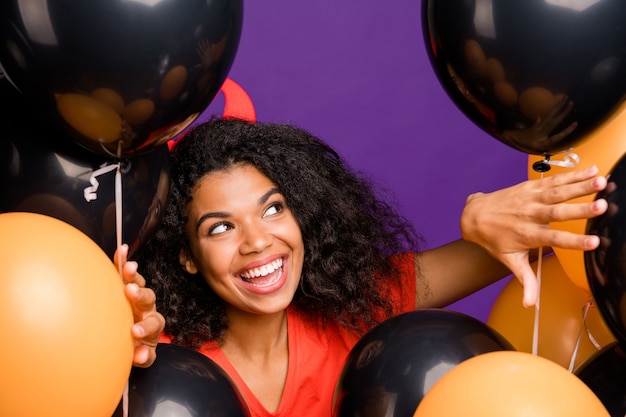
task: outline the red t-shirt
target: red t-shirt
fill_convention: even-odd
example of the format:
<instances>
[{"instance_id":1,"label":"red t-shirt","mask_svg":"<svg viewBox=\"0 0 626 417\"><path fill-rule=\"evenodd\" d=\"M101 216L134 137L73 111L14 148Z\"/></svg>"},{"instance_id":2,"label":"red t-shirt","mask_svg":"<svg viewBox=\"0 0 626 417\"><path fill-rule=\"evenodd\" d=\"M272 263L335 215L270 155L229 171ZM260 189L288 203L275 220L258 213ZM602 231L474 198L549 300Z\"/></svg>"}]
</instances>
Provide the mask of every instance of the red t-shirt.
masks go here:
<instances>
[{"instance_id":1,"label":"red t-shirt","mask_svg":"<svg viewBox=\"0 0 626 417\"><path fill-rule=\"evenodd\" d=\"M198 350L217 363L231 378L240 391L250 410L252 417L291 417L295 416L320 417L330 417L335 388L349 352L359 339L357 335L340 327L334 322L328 322L324 327L318 322L313 323L305 318L293 307L287 310L289 362L285 386L278 410L274 413L267 411L253 394L219 347L216 342L207 342ZM416 301L415 290L415 271L413 253L394 256L402 270L403 281L401 287L393 289L395 314L414 310Z\"/></svg>"}]
</instances>

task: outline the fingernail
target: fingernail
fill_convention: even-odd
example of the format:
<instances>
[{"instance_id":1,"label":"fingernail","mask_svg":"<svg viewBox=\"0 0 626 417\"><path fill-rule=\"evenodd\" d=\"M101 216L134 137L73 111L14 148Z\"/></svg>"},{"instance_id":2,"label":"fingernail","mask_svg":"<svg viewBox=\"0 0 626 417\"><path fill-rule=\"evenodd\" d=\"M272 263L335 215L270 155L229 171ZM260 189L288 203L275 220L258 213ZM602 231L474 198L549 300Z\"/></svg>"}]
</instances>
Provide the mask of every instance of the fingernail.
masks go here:
<instances>
[{"instance_id":1,"label":"fingernail","mask_svg":"<svg viewBox=\"0 0 626 417\"><path fill-rule=\"evenodd\" d=\"M127 285L126 283L127 291L129 291L134 296L136 296L139 292L139 286L135 283L128 283Z\"/></svg>"},{"instance_id":2,"label":"fingernail","mask_svg":"<svg viewBox=\"0 0 626 417\"><path fill-rule=\"evenodd\" d=\"M586 238L585 238L583 243L584 245L585 250L592 250L596 248L599 245L600 241L598 236L590 236Z\"/></svg>"}]
</instances>

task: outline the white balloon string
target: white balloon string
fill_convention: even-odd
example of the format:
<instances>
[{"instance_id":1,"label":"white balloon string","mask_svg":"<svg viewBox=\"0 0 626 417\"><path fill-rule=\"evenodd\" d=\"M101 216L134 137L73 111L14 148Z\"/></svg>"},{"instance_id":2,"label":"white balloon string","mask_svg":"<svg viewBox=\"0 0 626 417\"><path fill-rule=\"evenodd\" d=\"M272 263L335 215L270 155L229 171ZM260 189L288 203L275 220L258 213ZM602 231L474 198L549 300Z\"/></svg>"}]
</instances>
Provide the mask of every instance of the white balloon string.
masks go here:
<instances>
[{"instance_id":1,"label":"white balloon string","mask_svg":"<svg viewBox=\"0 0 626 417\"><path fill-rule=\"evenodd\" d=\"M115 197L116 219L116 235L117 249L119 250L122 244L122 193L122 175L121 170L122 166L121 162L118 162L115 178ZM129 379L125 385L124 391L122 397L122 409L123 417L129 417ZM121 149L122 141L118 141L118 146L117 153L118 161L121 157ZM123 280L122 262L118 262L118 271Z\"/></svg>"},{"instance_id":2,"label":"white balloon string","mask_svg":"<svg viewBox=\"0 0 626 417\"><path fill-rule=\"evenodd\" d=\"M128 408L129 402L128 398L129 392L129 381L127 381L124 390L122 400L122 409L123 417L128 417Z\"/></svg>"},{"instance_id":3,"label":"white balloon string","mask_svg":"<svg viewBox=\"0 0 626 417\"><path fill-rule=\"evenodd\" d=\"M538 257L536 274L537 280L537 297L535 307L535 311L533 329L532 354L536 356L538 355L539 329L540 300L541 288L541 280L542 258L542 248L538 248Z\"/></svg>"},{"instance_id":4,"label":"white balloon string","mask_svg":"<svg viewBox=\"0 0 626 417\"><path fill-rule=\"evenodd\" d=\"M583 308L581 328L580 328L574 348L570 361L568 368L568 372L573 372L576 358L580 347L580 343L582 338L583 329L587 329L587 333L590 335L586 325L586 320L587 316L591 303L592 302L588 301Z\"/></svg>"},{"instance_id":5,"label":"white balloon string","mask_svg":"<svg viewBox=\"0 0 626 417\"><path fill-rule=\"evenodd\" d=\"M99 187L99 182L97 179L97 177L118 168L119 164L115 164L111 165L105 166L92 172L89 181L91 184L91 186L84 188L84 197L86 201L90 202L97 199L97 191Z\"/></svg>"},{"instance_id":6,"label":"white balloon string","mask_svg":"<svg viewBox=\"0 0 626 417\"><path fill-rule=\"evenodd\" d=\"M115 196L116 218L116 232L117 248L119 249L122 244L122 182L121 167L121 163L120 163L116 172L115 179ZM121 262L118 262L118 267L120 276L122 276L122 267Z\"/></svg>"},{"instance_id":7,"label":"white balloon string","mask_svg":"<svg viewBox=\"0 0 626 417\"><path fill-rule=\"evenodd\" d=\"M603 347L593 336L590 330L587 325L586 318L587 313L586 312L583 318L583 322L585 329L587 335L589 340L594 346L597 350L601 350ZM592 308L593 307L593 303L592 301L588 301L588 309Z\"/></svg>"},{"instance_id":8,"label":"white balloon string","mask_svg":"<svg viewBox=\"0 0 626 417\"><path fill-rule=\"evenodd\" d=\"M116 234L116 246L118 250L122 244L122 185L121 162L103 167L92 172L89 180L92 185L84 189L84 197L86 201L90 202L97 199L97 192L100 184L97 177L112 171L116 169L115 178L115 192ZM128 398L129 382L127 381L122 397L122 405L123 417L128 417ZM122 278L122 262L118 262L118 273ZM118 159L121 151L121 141L118 145Z\"/></svg>"},{"instance_id":9,"label":"white balloon string","mask_svg":"<svg viewBox=\"0 0 626 417\"><path fill-rule=\"evenodd\" d=\"M575 167L579 164L580 160L580 158L577 154L572 152L565 155L563 160L555 160L551 159L546 162L550 165L563 167L570 168Z\"/></svg>"}]
</instances>

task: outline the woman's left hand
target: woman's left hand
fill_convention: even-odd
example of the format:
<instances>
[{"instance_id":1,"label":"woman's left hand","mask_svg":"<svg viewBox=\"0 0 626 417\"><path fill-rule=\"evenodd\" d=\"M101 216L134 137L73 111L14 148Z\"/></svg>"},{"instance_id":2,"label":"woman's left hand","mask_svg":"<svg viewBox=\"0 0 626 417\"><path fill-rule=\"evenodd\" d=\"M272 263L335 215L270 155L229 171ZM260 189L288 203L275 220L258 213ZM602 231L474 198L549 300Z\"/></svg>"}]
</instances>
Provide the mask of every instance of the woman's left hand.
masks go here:
<instances>
[{"instance_id":1,"label":"woman's left hand","mask_svg":"<svg viewBox=\"0 0 626 417\"><path fill-rule=\"evenodd\" d=\"M115 252L114 262L117 269L121 265L122 277L125 284L125 294L132 307L134 322L131 332L135 340L135 347L132 365L140 367L148 367L156 360L156 347L165 323L164 317L156 310L156 295L151 289L145 287L146 282L143 276L137 272L138 266L136 262L127 260L128 247L125 243Z\"/></svg>"},{"instance_id":2,"label":"woman's left hand","mask_svg":"<svg viewBox=\"0 0 626 417\"><path fill-rule=\"evenodd\" d=\"M549 228L549 223L578 219L587 219L603 214L607 209L607 202L601 198L589 203L566 203L571 199L599 192L607 186L607 179L603 176L598 176L597 166L586 169L552 176L536 180L529 180L513 186L490 193L477 193L469 196L461 218L461 231L464 239L482 246L493 257L506 265L522 284L524 288L523 302L524 306L531 306L536 303L538 292L538 285L529 260L529 250L548 246L586 251L595 249L599 244L599 236L579 234Z\"/></svg>"}]
</instances>

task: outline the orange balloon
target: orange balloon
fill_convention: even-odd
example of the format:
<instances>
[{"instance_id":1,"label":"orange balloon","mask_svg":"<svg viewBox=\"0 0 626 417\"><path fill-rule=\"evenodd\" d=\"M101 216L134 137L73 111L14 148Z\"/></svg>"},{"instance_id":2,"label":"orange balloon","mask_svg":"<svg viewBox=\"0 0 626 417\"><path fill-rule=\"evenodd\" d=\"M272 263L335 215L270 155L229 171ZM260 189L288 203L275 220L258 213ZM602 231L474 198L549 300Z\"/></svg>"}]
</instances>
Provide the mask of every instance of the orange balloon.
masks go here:
<instances>
[{"instance_id":1,"label":"orange balloon","mask_svg":"<svg viewBox=\"0 0 626 417\"><path fill-rule=\"evenodd\" d=\"M97 244L79 230L60 220L42 214L11 212L0 214L0 260L3 270L0 282L0 332L4 337L0 360L0 415L15 417L110 417L119 403L131 372L134 343L131 333L133 313L124 293L122 280L112 262Z\"/></svg>"},{"instance_id":2,"label":"orange balloon","mask_svg":"<svg viewBox=\"0 0 626 417\"><path fill-rule=\"evenodd\" d=\"M609 413L600 400L586 384L576 376L550 360L524 352L512 351L495 351L475 356L457 365L441 377L424 397L414 413L414 417L529 417L554 417L558 416L577 417L609 417Z\"/></svg>"},{"instance_id":3,"label":"orange balloon","mask_svg":"<svg viewBox=\"0 0 626 417\"><path fill-rule=\"evenodd\" d=\"M606 175L610 173L613 167L626 151L626 140L624 140L624 132L626 132L626 101L620 106L609 119L594 131L571 151L578 155L580 161L576 169L581 169L597 165L600 175ZM554 248L554 252L570 280L576 285L590 292L585 270L584 257L584 252L570 249ZM528 179L534 179L566 172L570 172L574 168L552 166L551 170L542 174L535 171L532 167L533 163L542 160L542 156L530 155L528 162ZM582 219L550 223L551 229L569 231L573 233L584 234L587 226L587 221ZM588 203L594 201L595 195L590 195L569 200L570 203ZM559 155L554 155L552 159L558 159Z\"/></svg>"},{"instance_id":4,"label":"orange balloon","mask_svg":"<svg viewBox=\"0 0 626 417\"><path fill-rule=\"evenodd\" d=\"M591 299L588 293L571 282L563 270L555 256L549 256L542 260L541 271L540 306L539 310L537 344L537 354L569 369L572 357L575 357L573 370L598 351L596 344L603 347L614 341L615 338L605 323L598 309L592 304L583 320L583 314L587 304ZM495 300L486 323L504 336L519 351L532 353L534 334L535 308L524 308L521 303L523 288L517 279L512 279L505 286ZM580 341L576 351L575 348L580 333ZM533 264L536 271L537 264Z\"/></svg>"},{"instance_id":5,"label":"orange balloon","mask_svg":"<svg viewBox=\"0 0 626 417\"><path fill-rule=\"evenodd\" d=\"M110 143L119 140L122 128L121 118L110 106L92 97L80 94L72 93L57 95L57 109L65 121L77 131L88 139L104 143Z\"/></svg>"}]
</instances>

